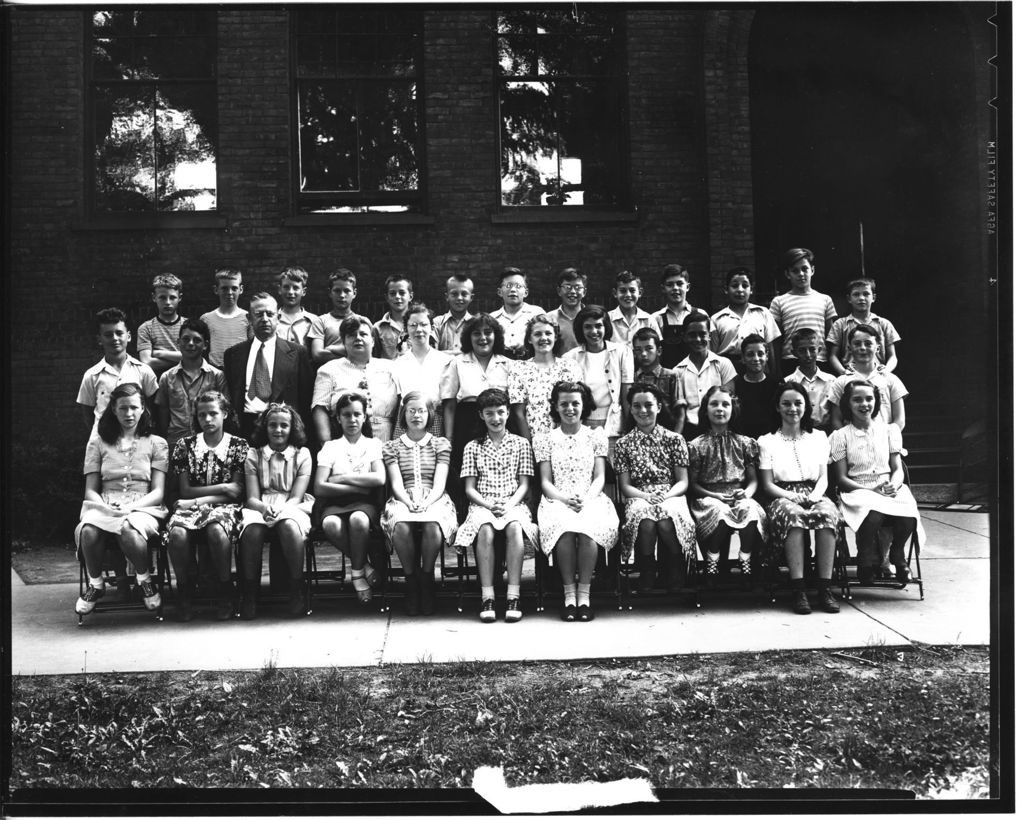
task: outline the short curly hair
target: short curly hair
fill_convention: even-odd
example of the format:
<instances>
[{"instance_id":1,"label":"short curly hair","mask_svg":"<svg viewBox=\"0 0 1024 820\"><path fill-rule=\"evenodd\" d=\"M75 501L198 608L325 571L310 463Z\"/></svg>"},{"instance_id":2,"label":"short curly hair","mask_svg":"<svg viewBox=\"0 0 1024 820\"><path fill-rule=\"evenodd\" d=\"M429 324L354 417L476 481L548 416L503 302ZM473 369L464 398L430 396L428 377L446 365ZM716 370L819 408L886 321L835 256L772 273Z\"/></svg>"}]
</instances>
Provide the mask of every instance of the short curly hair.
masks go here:
<instances>
[{"instance_id":1,"label":"short curly hair","mask_svg":"<svg viewBox=\"0 0 1024 820\"><path fill-rule=\"evenodd\" d=\"M583 405L581 415L581 421L586 422L592 412L597 408L590 389L584 382L563 380L557 382L553 385L549 400L549 414L556 425L561 421L557 406L559 394L580 393Z\"/></svg>"},{"instance_id":2,"label":"short curly hair","mask_svg":"<svg viewBox=\"0 0 1024 820\"><path fill-rule=\"evenodd\" d=\"M499 355L505 355L505 336L503 327L495 318L486 313L482 313L467 321L464 325L460 335L460 346L463 353L472 353L472 332L486 328L492 329L494 335L493 353Z\"/></svg>"}]
</instances>

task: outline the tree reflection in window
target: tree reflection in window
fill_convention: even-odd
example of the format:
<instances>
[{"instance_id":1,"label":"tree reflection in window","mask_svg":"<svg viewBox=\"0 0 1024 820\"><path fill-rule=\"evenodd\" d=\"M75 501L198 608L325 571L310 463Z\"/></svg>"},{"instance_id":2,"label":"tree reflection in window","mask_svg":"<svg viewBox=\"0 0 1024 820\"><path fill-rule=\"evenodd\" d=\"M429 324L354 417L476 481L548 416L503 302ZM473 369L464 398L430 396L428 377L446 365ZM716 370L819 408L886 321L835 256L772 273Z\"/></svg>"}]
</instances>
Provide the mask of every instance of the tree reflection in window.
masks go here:
<instances>
[{"instance_id":1,"label":"tree reflection in window","mask_svg":"<svg viewBox=\"0 0 1024 820\"><path fill-rule=\"evenodd\" d=\"M625 204L624 120L621 89L622 82L621 27L617 13L583 5L497 13L497 48L501 157L501 201L503 205L563 205L618 206Z\"/></svg>"},{"instance_id":2,"label":"tree reflection in window","mask_svg":"<svg viewBox=\"0 0 1024 820\"><path fill-rule=\"evenodd\" d=\"M215 49L216 12L210 8L194 7L162 7L102 10L91 13L91 103L93 146L93 208L102 212L215 211L217 204L216 161L217 124L216 119Z\"/></svg>"},{"instance_id":3,"label":"tree reflection in window","mask_svg":"<svg viewBox=\"0 0 1024 820\"><path fill-rule=\"evenodd\" d=\"M408 211L420 207L421 150L421 110L418 91L422 30L422 10L381 6L320 5L293 10L298 138L297 176L300 212Z\"/></svg>"}]
</instances>

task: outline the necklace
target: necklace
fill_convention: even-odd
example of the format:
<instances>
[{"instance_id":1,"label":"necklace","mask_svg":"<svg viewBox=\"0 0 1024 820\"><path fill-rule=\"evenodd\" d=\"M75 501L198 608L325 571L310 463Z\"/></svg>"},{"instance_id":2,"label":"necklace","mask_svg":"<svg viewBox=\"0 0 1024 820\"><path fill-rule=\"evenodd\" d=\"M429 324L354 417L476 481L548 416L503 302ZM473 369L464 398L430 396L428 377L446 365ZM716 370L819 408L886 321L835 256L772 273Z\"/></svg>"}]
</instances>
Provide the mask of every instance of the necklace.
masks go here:
<instances>
[{"instance_id":1,"label":"necklace","mask_svg":"<svg viewBox=\"0 0 1024 820\"><path fill-rule=\"evenodd\" d=\"M793 437L788 437L780 433L783 440L791 442L793 454L793 457L798 469L800 477L800 482L804 482L806 480L799 456L797 444L803 437L803 431L801 430Z\"/></svg>"}]
</instances>

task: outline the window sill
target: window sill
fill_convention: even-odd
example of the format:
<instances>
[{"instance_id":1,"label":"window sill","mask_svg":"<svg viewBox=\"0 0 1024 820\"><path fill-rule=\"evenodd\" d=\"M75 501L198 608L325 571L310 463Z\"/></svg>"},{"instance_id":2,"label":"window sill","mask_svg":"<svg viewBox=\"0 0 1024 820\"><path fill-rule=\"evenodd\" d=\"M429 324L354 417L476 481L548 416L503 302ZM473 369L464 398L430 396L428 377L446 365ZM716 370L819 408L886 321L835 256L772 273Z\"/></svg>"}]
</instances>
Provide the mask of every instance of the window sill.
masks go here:
<instances>
[{"instance_id":1,"label":"window sill","mask_svg":"<svg viewBox=\"0 0 1024 820\"><path fill-rule=\"evenodd\" d=\"M283 225L290 227L307 227L330 226L346 227L369 226L397 227L402 226L431 226L435 224L435 217L423 214L413 213L327 213L323 214L305 214L285 218Z\"/></svg>"},{"instance_id":2,"label":"window sill","mask_svg":"<svg viewBox=\"0 0 1024 820\"><path fill-rule=\"evenodd\" d=\"M527 207L521 208L511 208L491 214L491 224L539 224L562 223L634 223L640 220L636 211L616 210L586 210L575 207Z\"/></svg>"},{"instance_id":3,"label":"window sill","mask_svg":"<svg viewBox=\"0 0 1024 820\"><path fill-rule=\"evenodd\" d=\"M180 212L168 214L143 214L101 215L81 220L74 225L73 229L79 231L116 231L194 229L223 229L227 227L227 219L224 215L213 213Z\"/></svg>"}]
</instances>

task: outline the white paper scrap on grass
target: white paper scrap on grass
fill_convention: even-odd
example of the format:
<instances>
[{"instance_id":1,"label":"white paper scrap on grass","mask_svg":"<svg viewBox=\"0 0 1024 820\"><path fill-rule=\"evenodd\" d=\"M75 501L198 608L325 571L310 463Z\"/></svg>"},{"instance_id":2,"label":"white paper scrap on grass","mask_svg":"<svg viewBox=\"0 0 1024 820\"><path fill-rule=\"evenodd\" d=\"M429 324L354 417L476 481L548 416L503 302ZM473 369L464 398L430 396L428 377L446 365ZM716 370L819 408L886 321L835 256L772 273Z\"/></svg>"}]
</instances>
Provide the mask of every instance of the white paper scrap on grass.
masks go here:
<instances>
[{"instance_id":1,"label":"white paper scrap on grass","mask_svg":"<svg viewBox=\"0 0 1024 820\"><path fill-rule=\"evenodd\" d=\"M641 778L630 778L607 782L586 781L579 783L555 784L534 784L509 788L505 780L502 767L481 766L473 774L472 789L502 814L536 814L572 812L590 808L600 808L635 803L658 802L650 782Z\"/></svg>"}]
</instances>

